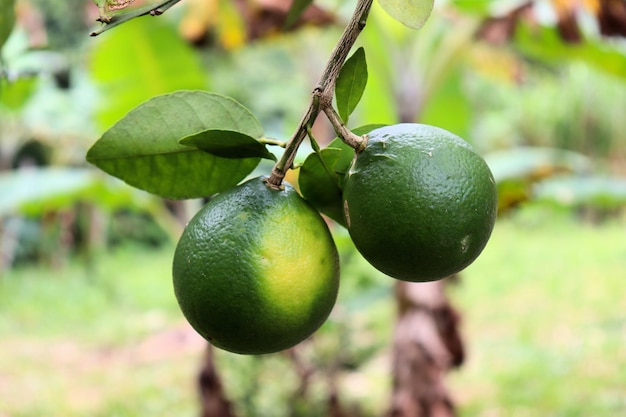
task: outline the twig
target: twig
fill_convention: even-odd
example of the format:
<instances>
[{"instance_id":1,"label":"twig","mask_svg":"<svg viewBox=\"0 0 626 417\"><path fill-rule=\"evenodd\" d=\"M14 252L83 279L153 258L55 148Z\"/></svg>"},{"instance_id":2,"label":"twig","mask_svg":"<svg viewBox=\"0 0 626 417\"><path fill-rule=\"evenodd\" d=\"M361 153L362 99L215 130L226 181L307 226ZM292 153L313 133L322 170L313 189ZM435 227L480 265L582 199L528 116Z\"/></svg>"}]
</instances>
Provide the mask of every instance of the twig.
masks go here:
<instances>
[{"instance_id":1,"label":"twig","mask_svg":"<svg viewBox=\"0 0 626 417\"><path fill-rule=\"evenodd\" d=\"M269 186L279 189L288 169L292 166L298 148L307 135L307 127L311 127L320 112L332 106L332 101L336 80L348 54L365 25L373 0L358 0L355 10L350 20L331 55L316 87L313 92L310 104L293 135L286 145L286 149L281 158L275 165L267 182Z\"/></svg>"},{"instance_id":2,"label":"twig","mask_svg":"<svg viewBox=\"0 0 626 417\"><path fill-rule=\"evenodd\" d=\"M163 0L156 4L143 7L130 11L112 16L105 21L102 17L97 20L103 22L103 24L100 28L90 33L90 36L96 36L121 24L138 17L147 15L156 16L160 15L177 3L182 0Z\"/></svg>"}]
</instances>

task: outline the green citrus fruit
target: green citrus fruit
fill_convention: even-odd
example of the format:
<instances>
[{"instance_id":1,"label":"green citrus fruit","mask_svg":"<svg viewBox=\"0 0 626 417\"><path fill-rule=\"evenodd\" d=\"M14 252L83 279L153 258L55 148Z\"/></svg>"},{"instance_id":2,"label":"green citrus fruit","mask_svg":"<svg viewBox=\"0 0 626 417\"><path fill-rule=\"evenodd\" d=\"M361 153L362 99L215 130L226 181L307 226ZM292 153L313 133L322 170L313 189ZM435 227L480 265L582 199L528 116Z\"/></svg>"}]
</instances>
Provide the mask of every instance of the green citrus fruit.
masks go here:
<instances>
[{"instance_id":1,"label":"green citrus fruit","mask_svg":"<svg viewBox=\"0 0 626 417\"><path fill-rule=\"evenodd\" d=\"M268 187L262 178L255 178L216 196L197 213L184 230L176 249L173 262L173 280L176 297L183 313L194 329L214 345L228 351L245 354L261 354L279 351L293 346L305 339L320 327L330 314L336 300L339 282L339 264L337 251L327 225L318 213L287 183L281 191Z\"/></svg>"},{"instance_id":2,"label":"green citrus fruit","mask_svg":"<svg viewBox=\"0 0 626 417\"><path fill-rule=\"evenodd\" d=\"M485 247L495 223L497 208L496 186L491 172L484 160L470 145L454 134L436 127L417 124L401 124L377 129L369 133L366 148L358 153L346 175L343 193L344 212L349 232L357 249L374 267L395 278L411 281L429 281L442 278L461 270L473 262Z\"/></svg>"}]
</instances>

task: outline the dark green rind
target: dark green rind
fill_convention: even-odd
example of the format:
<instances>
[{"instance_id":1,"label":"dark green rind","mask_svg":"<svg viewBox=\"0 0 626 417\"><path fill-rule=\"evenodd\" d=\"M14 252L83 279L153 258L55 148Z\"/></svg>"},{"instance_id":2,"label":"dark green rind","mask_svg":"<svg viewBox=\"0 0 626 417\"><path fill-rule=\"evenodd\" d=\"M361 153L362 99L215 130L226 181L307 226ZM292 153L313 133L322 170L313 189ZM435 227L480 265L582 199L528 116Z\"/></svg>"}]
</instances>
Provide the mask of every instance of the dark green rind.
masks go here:
<instances>
[{"instance_id":1,"label":"dark green rind","mask_svg":"<svg viewBox=\"0 0 626 417\"><path fill-rule=\"evenodd\" d=\"M464 269L483 251L495 223L497 207L497 193L492 174L484 160L462 139L442 129L425 125L401 124L375 130L370 133L366 149L358 155L346 177L343 198L348 229L357 249L374 267L395 278L410 281L430 281L440 279ZM462 188L458 187L469 174L478 182L466 182ZM472 198L477 194L485 198Z\"/></svg>"},{"instance_id":2,"label":"dark green rind","mask_svg":"<svg viewBox=\"0 0 626 417\"><path fill-rule=\"evenodd\" d=\"M175 252L173 264L173 280L175 293L184 315L197 332L219 348L240 354L265 354L287 349L307 338L326 320L335 303L339 280L338 254L328 228L317 212L306 203L291 186L285 184L285 192L269 189L260 178L255 178L212 199L190 222L182 235ZM297 220L288 215L296 210L304 211L309 220L314 219L312 228L331 248L323 287L313 294L291 294L296 300L309 299L315 313L294 320L284 318L290 312L272 305L262 290L267 287L263 280L274 278L258 275L263 269L259 251L272 228L272 222L281 222L283 226ZM297 235L291 235L284 241L284 245L297 245ZM312 231L301 229L294 223L290 228L300 231L300 237L306 237ZM301 257L311 256L303 246Z\"/></svg>"}]
</instances>

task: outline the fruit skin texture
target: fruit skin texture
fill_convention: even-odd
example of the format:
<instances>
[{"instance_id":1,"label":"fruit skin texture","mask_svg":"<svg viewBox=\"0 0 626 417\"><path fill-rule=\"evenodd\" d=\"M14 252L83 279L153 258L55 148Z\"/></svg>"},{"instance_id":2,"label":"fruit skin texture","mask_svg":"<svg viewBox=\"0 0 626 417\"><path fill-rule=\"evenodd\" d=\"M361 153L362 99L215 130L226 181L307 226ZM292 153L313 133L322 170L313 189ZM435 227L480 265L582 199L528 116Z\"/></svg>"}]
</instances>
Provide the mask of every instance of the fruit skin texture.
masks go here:
<instances>
[{"instance_id":1,"label":"fruit skin texture","mask_svg":"<svg viewBox=\"0 0 626 417\"><path fill-rule=\"evenodd\" d=\"M197 213L184 230L176 249L173 262L173 279L175 294L184 315L195 330L215 346L232 352L244 354L262 354L276 352L293 346L305 339L322 325L330 313L336 300L339 282L339 259L334 242L326 224L319 214L287 183L283 191L271 190L260 177L248 181L215 197Z\"/></svg>"},{"instance_id":2,"label":"fruit skin texture","mask_svg":"<svg viewBox=\"0 0 626 417\"><path fill-rule=\"evenodd\" d=\"M344 212L350 235L360 253L377 269L397 279L422 282L440 279L463 269L476 259L487 243L495 222L497 211L497 190L491 171L481 156L476 153L470 145L454 134L436 127L418 124L398 124L377 129L369 133L366 148L356 156L346 176L343 191Z\"/></svg>"}]
</instances>

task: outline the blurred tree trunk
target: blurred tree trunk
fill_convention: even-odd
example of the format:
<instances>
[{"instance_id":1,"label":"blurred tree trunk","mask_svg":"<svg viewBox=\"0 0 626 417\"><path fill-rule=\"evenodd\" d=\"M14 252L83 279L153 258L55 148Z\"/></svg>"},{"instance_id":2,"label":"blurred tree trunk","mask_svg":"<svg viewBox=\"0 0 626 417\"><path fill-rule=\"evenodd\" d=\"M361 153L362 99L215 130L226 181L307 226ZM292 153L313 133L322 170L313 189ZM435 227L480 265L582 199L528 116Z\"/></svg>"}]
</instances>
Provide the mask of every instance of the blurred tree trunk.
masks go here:
<instances>
[{"instance_id":1,"label":"blurred tree trunk","mask_svg":"<svg viewBox=\"0 0 626 417\"><path fill-rule=\"evenodd\" d=\"M198 378L198 385L200 393L201 405L201 417L235 417L231 404L227 399L224 392L221 380L214 365L213 356L213 347L210 345L207 346Z\"/></svg>"},{"instance_id":2,"label":"blurred tree trunk","mask_svg":"<svg viewBox=\"0 0 626 417\"><path fill-rule=\"evenodd\" d=\"M386 417L450 417L456 415L452 399L444 383L446 372L462 363L464 358L464 349L458 328L459 316L447 299L445 292L445 284L446 280L424 283L413 283L398 281L396 288L396 299L398 307L398 317L394 331L393 346L393 385L391 403Z\"/></svg>"}]
</instances>

